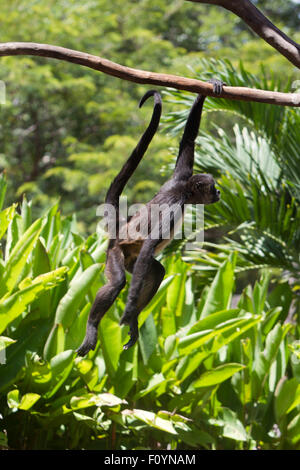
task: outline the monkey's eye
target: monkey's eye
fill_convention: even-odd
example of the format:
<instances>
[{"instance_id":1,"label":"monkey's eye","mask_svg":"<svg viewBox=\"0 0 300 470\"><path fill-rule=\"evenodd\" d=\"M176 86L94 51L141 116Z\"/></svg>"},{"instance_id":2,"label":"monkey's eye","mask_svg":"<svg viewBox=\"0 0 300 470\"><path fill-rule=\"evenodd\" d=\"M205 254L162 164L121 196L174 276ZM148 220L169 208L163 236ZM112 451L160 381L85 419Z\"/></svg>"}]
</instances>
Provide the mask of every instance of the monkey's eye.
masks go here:
<instances>
[{"instance_id":1,"label":"monkey's eye","mask_svg":"<svg viewBox=\"0 0 300 470\"><path fill-rule=\"evenodd\" d=\"M211 191L214 195L216 192L216 190L215 185L211 185Z\"/></svg>"}]
</instances>

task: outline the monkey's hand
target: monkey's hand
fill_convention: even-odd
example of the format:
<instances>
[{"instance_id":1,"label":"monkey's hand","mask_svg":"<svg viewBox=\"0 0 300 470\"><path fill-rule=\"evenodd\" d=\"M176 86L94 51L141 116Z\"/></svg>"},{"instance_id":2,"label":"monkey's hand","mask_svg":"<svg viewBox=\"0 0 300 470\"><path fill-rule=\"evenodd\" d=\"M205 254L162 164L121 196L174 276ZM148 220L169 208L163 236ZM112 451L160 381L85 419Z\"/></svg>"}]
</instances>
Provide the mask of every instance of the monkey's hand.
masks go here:
<instances>
[{"instance_id":1,"label":"monkey's hand","mask_svg":"<svg viewBox=\"0 0 300 470\"><path fill-rule=\"evenodd\" d=\"M226 83L221 80L220 80L213 78L207 81L213 85L213 90L214 94L219 95L221 94L223 90L223 88L224 84L226 87Z\"/></svg>"},{"instance_id":2,"label":"monkey's hand","mask_svg":"<svg viewBox=\"0 0 300 470\"><path fill-rule=\"evenodd\" d=\"M138 330L138 321L137 319L138 313L133 310L134 311L130 311L126 309L120 321L120 325L129 325L130 329L129 330L130 340L123 347L124 350L126 350L133 346L136 342L138 338L139 335Z\"/></svg>"}]
</instances>

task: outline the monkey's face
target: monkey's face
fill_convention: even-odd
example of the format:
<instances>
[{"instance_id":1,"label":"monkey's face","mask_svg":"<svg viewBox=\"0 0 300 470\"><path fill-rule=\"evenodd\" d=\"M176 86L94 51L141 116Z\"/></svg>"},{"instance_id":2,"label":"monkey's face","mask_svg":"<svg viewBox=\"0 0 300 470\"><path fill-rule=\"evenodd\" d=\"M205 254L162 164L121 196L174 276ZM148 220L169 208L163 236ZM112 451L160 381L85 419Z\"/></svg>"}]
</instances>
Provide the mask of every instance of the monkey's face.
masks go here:
<instances>
[{"instance_id":1,"label":"monkey's face","mask_svg":"<svg viewBox=\"0 0 300 470\"><path fill-rule=\"evenodd\" d=\"M211 204L219 201L220 197L220 191L216 189L215 184L213 177L209 174L196 174L189 179L187 183L187 190L190 195L188 198L188 203L201 204Z\"/></svg>"}]
</instances>

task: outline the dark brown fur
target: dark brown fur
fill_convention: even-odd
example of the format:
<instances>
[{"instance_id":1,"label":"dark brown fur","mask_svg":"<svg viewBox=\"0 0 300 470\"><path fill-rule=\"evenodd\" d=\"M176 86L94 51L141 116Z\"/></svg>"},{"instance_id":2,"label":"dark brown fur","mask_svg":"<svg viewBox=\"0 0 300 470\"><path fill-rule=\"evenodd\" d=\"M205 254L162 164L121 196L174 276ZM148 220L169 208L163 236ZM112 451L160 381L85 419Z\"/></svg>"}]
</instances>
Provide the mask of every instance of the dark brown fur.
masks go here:
<instances>
[{"instance_id":1,"label":"dark brown fur","mask_svg":"<svg viewBox=\"0 0 300 470\"><path fill-rule=\"evenodd\" d=\"M138 315L154 296L162 282L165 272L164 267L154 258L171 240L174 234L175 216L171 214L170 223L171 227L164 226L161 218L155 227L150 225L152 205L165 203L168 208L174 205L179 208L179 222L183 215L183 209L185 204L193 203L198 204L210 204L219 201L219 193L216 189L213 177L207 174L201 174L193 175L194 151L195 140L198 132L205 96L198 95L191 109L181 141L173 177L162 186L160 190L147 205L147 221L137 213L125 223L128 229L139 224L145 228L145 233L136 238L111 239L107 251L106 272L108 283L99 290L90 312L87 324L86 335L82 344L77 351L79 355L84 356L90 350L95 348L97 340L97 330L100 320L113 303L126 284L125 269L133 274L125 310L119 324L127 324L130 328L130 341L124 346L125 350L134 345L138 337ZM125 185L133 173L144 154L158 127L161 111L161 100L158 92L150 91L142 98L141 105L150 96L154 96L155 104L151 121L137 146L108 190L106 202L114 205L119 210L119 198ZM213 83L215 93L221 93L223 83L215 79ZM159 235L157 239L150 238L152 229L157 229Z\"/></svg>"}]
</instances>

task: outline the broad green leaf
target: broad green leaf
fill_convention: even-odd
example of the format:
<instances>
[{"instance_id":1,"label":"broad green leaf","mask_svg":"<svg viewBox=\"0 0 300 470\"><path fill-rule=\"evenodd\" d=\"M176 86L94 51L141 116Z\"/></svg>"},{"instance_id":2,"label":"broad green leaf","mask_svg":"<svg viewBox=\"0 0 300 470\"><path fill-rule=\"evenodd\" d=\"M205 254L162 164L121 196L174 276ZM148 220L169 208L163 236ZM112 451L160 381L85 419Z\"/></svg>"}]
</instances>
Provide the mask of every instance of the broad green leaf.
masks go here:
<instances>
[{"instance_id":1,"label":"broad green leaf","mask_svg":"<svg viewBox=\"0 0 300 470\"><path fill-rule=\"evenodd\" d=\"M105 262L106 253L108 242L106 239L104 242L97 246L96 247L91 253L95 263L101 263Z\"/></svg>"},{"instance_id":2,"label":"broad green leaf","mask_svg":"<svg viewBox=\"0 0 300 470\"><path fill-rule=\"evenodd\" d=\"M263 275L261 280L255 284L253 291L253 302L255 310L255 313L259 314L263 311L266 297L270 281L271 276L269 272L265 271Z\"/></svg>"},{"instance_id":3,"label":"broad green leaf","mask_svg":"<svg viewBox=\"0 0 300 470\"><path fill-rule=\"evenodd\" d=\"M281 324L277 324L270 332L267 337L266 340L266 344L264 352L264 356L266 360L269 365L270 366L272 362L275 358L279 348L281 342L287 332L288 331L284 332L284 329Z\"/></svg>"},{"instance_id":4,"label":"broad green leaf","mask_svg":"<svg viewBox=\"0 0 300 470\"><path fill-rule=\"evenodd\" d=\"M82 409L93 406L101 407L105 406L113 408L122 404L126 404L126 401L114 395L109 393L105 393L99 394L90 393L83 396L75 396L71 398L70 403L72 410Z\"/></svg>"},{"instance_id":5,"label":"broad green leaf","mask_svg":"<svg viewBox=\"0 0 300 470\"><path fill-rule=\"evenodd\" d=\"M52 357L54 357L57 353L58 355L58 337L57 339L58 333L58 325L54 324L52 327L50 332L45 343L43 350L43 357L46 361L50 361ZM60 326L62 328L63 328L61 324Z\"/></svg>"},{"instance_id":6,"label":"broad green leaf","mask_svg":"<svg viewBox=\"0 0 300 470\"><path fill-rule=\"evenodd\" d=\"M219 339L219 344L215 347L218 349L229 341L242 334L242 332L251 327L261 319L248 314L245 315L245 316L234 319L230 319L220 324L213 329L209 329L188 335L180 339L178 345L180 354L187 354L193 351L201 346L208 341L216 337L220 338ZM231 338L225 337L225 334L231 335Z\"/></svg>"},{"instance_id":7,"label":"broad green leaf","mask_svg":"<svg viewBox=\"0 0 300 470\"><path fill-rule=\"evenodd\" d=\"M138 318L139 326L140 328L150 313L154 312L158 310L159 310L161 304L164 305L165 303L165 298L169 287L172 282L173 282L174 276L169 276L165 279L164 279L160 286L159 290L146 307L141 313Z\"/></svg>"},{"instance_id":8,"label":"broad green leaf","mask_svg":"<svg viewBox=\"0 0 300 470\"><path fill-rule=\"evenodd\" d=\"M142 356L145 365L147 365L150 357L156 348L157 342L157 335L156 326L152 314L150 314L146 319L139 331L139 343Z\"/></svg>"},{"instance_id":9,"label":"broad green leaf","mask_svg":"<svg viewBox=\"0 0 300 470\"><path fill-rule=\"evenodd\" d=\"M298 413L287 426L287 437L289 441L293 444L295 444L299 442L300 440L300 414Z\"/></svg>"},{"instance_id":10,"label":"broad green leaf","mask_svg":"<svg viewBox=\"0 0 300 470\"><path fill-rule=\"evenodd\" d=\"M25 410L29 410L41 397L39 394L35 393L25 393L27 394L23 395L19 406L19 409Z\"/></svg>"},{"instance_id":11,"label":"broad green leaf","mask_svg":"<svg viewBox=\"0 0 300 470\"><path fill-rule=\"evenodd\" d=\"M295 407L299 406L300 402L300 384L298 384L297 388L294 395L294 399L293 401L289 407L286 412L287 414L291 412ZM293 380L292 378L291 380Z\"/></svg>"},{"instance_id":12,"label":"broad green leaf","mask_svg":"<svg viewBox=\"0 0 300 470\"><path fill-rule=\"evenodd\" d=\"M82 378L87 386L89 390L93 391L95 387L98 384L99 380L99 368L89 359L84 359L76 363L76 366Z\"/></svg>"},{"instance_id":13,"label":"broad green leaf","mask_svg":"<svg viewBox=\"0 0 300 470\"><path fill-rule=\"evenodd\" d=\"M18 241L12 251L7 262L6 267L1 285L0 290L3 294L6 291L10 292L14 288L32 250L38 238L42 228L43 221L39 219L31 225L31 226Z\"/></svg>"},{"instance_id":14,"label":"broad green leaf","mask_svg":"<svg viewBox=\"0 0 300 470\"><path fill-rule=\"evenodd\" d=\"M99 326L99 335L101 348L109 376L114 379L118 367L119 359L123 347L122 342L122 335L121 328L118 321L117 321L112 317L112 313L114 308L113 306L106 314L102 319Z\"/></svg>"},{"instance_id":15,"label":"broad green leaf","mask_svg":"<svg viewBox=\"0 0 300 470\"><path fill-rule=\"evenodd\" d=\"M240 317L242 318L239 324L236 328L228 329L220 335L215 337L210 351L214 353L220 350L224 346L231 343L237 338L243 335L247 330L251 329L261 321L261 316L255 316L247 317L247 315L244 318Z\"/></svg>"},{"instance_id":16,"label":"broad green leaf","mask_svg":"<svg viewBox=\"0 0 300 470\"><path fill-rule=\"evenodd\" d=\"M33 254L32 273L34 277L38 276L44 273L51 271L51 265L49 257L44 245L42 242L40 237L37 241ZM43 293L33 302L32 306L33 310L39 311L40 318L47 318L51 310L52 305L51 304L52 292L47 290Z\"/></svg>"},{"instance_id":17,"label":"broad green leaf","mask_svg":"<svg viewBox=\"0 0 300 470\"><path fill-rule=\"evenodd\" d=\"M161 316L162 331L163 337L169 337L169 336L174 334L177 332L176 319L175 313L167 307L162 307L161 309L161 313L160 318Z\"/></svg>"},{"instance_id":18,"label":"broad green leaf","mask_svg":"<svg viewBox=\"0 0 300 470\"><path fill-rule=\"evenodd\" d=\"M206 449L211 449L211 444L215 445L216 441L214 437L204 431L200 431L198 427L194 426L190 426L190 430L184 430L179 427L178 423L174 423L177 432L180 439L189 446L196 447L194 448L199 448L199 446L203 446Z\"/></svg>"},{"instance_id":19,"label":"broad green leaf","mask_svg":"<svg viewBox=\"0 0 300 470\"><path fill-rule=\"evenodd\" d=\"M93 406L95 406L95 403L91 400L94 398L94 394L92 393L90 393L79 397L77 396L72 397L70 401L70 405L72 409L72 410L76 410L83 409Z\"/></svg>"},{"instance_id":20,"label":"broad green leaf","mask_svg":"<svg viewBox=\"0 0 300 470\"><path fill-rule=\"evenodd\" d=\"M133 417L145 423L149 426L169 433L177 436L177 432L174 427L172 421L161 418L155 414L155 413L139 409L135 409L131 410L122 410L122 415L126 417L126 416Z\"/></svg>"},{"instance_id":21,"label":"broad green leaf","mask_svg":"<svg viewBox=\"0 0 300 470\"><path fill-rule=\"evenodd\" d=\"M167 290L167 294L166 298L167 302L167 308L173 313L175 317L181 316L184 304L185 294L185 290L186 274L188 269L188 265L185 265L179 260L174 259L170 269L169 273L174 275L173 281Z\"/></svg>"},{"instance_id":22,"label":"broad green leaf","mask_svg":"<svg viewBox=\"0 0 300 470\"><path fill-rule=\"evenodd\" d=\"M0 239L2 238L6 231L14 216L15 212L16 205L12 205L12 206L0 212Z\"/></svg>"},{"instance_id":23,"label":"broad green leaf","mask_svg":"<svg viewBox=\"0 0 300 470\"><path fill-rule=\"evenodd\" d=\"M135 395L134 399L136 400L148 394L156 389L157 387L166 382L166 379L162 373L156 373L158 374L154 374L150 379L148 384L146 388L140 391Z\"/></svg>"},{"instance_id":24,"label":"broad green leaf","mask_svg":"<svg viewBox=\"0 0 300 470\"><path fill-rule=\"evenodd\" d=\"M75 357L75 353L71 350L67 350L53 357L50 362L52 377L51 383L48 392L43 396L48 399L52 397L56 393L66 380L70 373L72 369Z\"/></svg>"},{"instance_id":25,"label":"broad green leaf","mask_svg":"<svg viewBox=\"0 0 300 470\"><path fill-rule=\"evenodd\" d=\"M229 309L214 313L202 319L195 323L189 331L188 334L192 334L198 332L214 328L230 319L236 319L239 313L240 313L240 309Z\"/></svg>"},{"instance_id":26,"label":"broad green leaf","mask_svg":"<svg viewBox=\"0 0 300 470\"><path fill-rule=\"evenodd\" d=\"M124 398L128 397L131 389L136 386L139 379L138 372L139 361L138 348L130 348L129 350L125 351L120 355L119 360L118 368L115 375L114 386L115 392L119 397Z\"/></svg>"},{"instance_id":27,"label":"broad green leaf","mask_svg":"<svg viewBox=\"0 0 300 470\"><path fill-rule=\"evenodd\" d=\"M279 316L282 312L282 307L278 306L266 312L265 317L262 323L262 330L265 335L267 335L274 326Z\"/></svg>"},{"instance_id":28,"label":"broad green leaf","mask_svg":"<svg viewBox=\"0 0 300 470\"><path fill-rule=\"evenodd\" d=\"M0 367L0 390L5 390L8 386L16 382L16 378L22 368L25 364L26 354L27 351L37 351L41 350L49 330L49 324L43 319L31 321L26 321L22 322L14 333L15 338L17 339L16 343L9 347L6 352L6 363Z\"/></svg>"},{"instance_id":29,"label":"broad green leaf","mask_svg":"<svg viewBox=\"0 0 300 470\"><path fill-rule=\"evenodd\" d=\"M36 299L39 294L48 289L50 289L56 285L64 279L66 268L62 267L54 271L42 275L32 280L28 278L23 280L20 285L21 289L11 296L0 302L0 333L4 331L8 325L24 312L26 311L26 307Z\"/></svg>"},{"instance_id":30,"label":"broad green leaf","mask_svg":"<svg viewBox=\"0 0 300 470\"><path fill-rule=\"evenodd\" d=\"M18 389L15 389L8 392L7 397L7 401L9 408L18 408L20 404L20 393Z\"/></svg>"},{"instance_id":31,"label":"broad green leaf","mask_svg":"<svg viewBox=\"0 0 300 470\"><path fill-rule=\"evenodd\" d=\"M54 324L51 330L44 347L43 355L44 359L49 361L55 356L61 353L66 349L65 344L65 332L63 326L60 324Z\"/></svg>"},{"instance_id":32,"label":"broad green leaf","mask_svg":"<svg viewBox=\"0 0 300 470\"><path fill-rule=\"evenodd\" d=\"M209 290L206 299L205 303L201 312L200 318L202 319L213 313L221 311L230 307L231 296L234 284L234 272L236 260L236 254L234 253L229 256L229 257L221 266L217 273Z\"/></svg>"},{"instance_id":33,"label":"broad green leaf","mask_svg":"<svg viewBox=\"0 0 300 470\"><path fill-rule=\"evenodd\" d=\"M95 264L93 258L90 253L82 249L81 249L79 253L80 263L81 267L83 271L85 270L92 265Z\"/></svg>"},{"instance_id":34,"label":"broad green leaf","mask_svg":"<svg viewBox=\"0 0 300 470\"><path fill-rule=\"evenodd\" d=\"M47 250L49 250L51 246L53 240L58 233L59 232L60 224L60 216L57 212L59 208L57 202L48 212L46 218L46 222L42 230L41 235L44 238Z\"/></svg>"},{"instance_id":35,"label":"broad green leaf","mask_svg":"<svg viewBox=\"0 0 300 470\"><path fill-rule=\"evenodd\" d=\"M205 359L211 354L210 351L196 351L185 356L180 359L176 368L175 373L178 380L183 381L196 370Z\"/></svg>"},{"instance_id":36,"label":"broad green leaf","mask_svg":"<svg viewBox=\"0 0 300 470\"><path fill-rule=\"evenodd\" d=\"M95 394L93 398L92 397L92 401L96 406L100 407L105 406L113 408L122 404L127 404L126 400L121 399L118 397L110 393L102 393L100 394Z\"/></svg>"},{"instance_id":37,"label":"broad green leaf","mask_svg":"<svg viewBox=\"0 0 300 470\"><path fill-rule=\"evenodd\" d=\"M280 348L281 343L291 327L291 325L287 324L283 326L278 323L270 332L267 336L264 351L260 351L255 359L253 366L253 374L251 383L253 396L257 399L262 391L272 365L275 360L277 355Z\"/></svg>"},{"instance_id":38,"label":"broad green leaf","mask_svg":"<svg viewBox=\"0 0 300 470\"><path fill-rule=\"evenodd\" d=\"M91 425L96 424L96 420L93 418L89 416L73 411L73 415L77 421L86 422L93 424Z\"/></svg>"},{"instance_id":39,"label":"broad green leaf","mask_svg":"<svg viewBox=\"0 0 300 470\"><path fill-rule=\"evenodd\" d=\"M300 387L296 379L295 378L288 380L286 380L280 383L275 392L275 408L276 416L278 421L286 415L288 410L291 408L294 402L297 397L297 391L300 397Z\"/></svg>"},{"instance_id":40,"label":"broad green leaf","mask_svg":"<svg viewBox=\"0 0 300 470\"><path fill-rule=\"evenodd\" d=\"M94 264L88 268L81 274L75 278L71 281L69 289L65 296L61 299L56 312L55 323L63 325L64 329L69 328L76 317L79 308L84 298L93 282L95 281L102 267L100 264Z\"/></svg>"},{"instance_id":41,"label":"broad green leaf","mask_svg":"<svg viewBox=\"0 0 300 470\"><path fill-rule=\"evenodd\" d=\"M231 410L227 408L225 408L223 412L224 427L223 430L223 436L238 441L247 441L247 434L245 429L243 425L240 420L236 417L234 412Z\"/></svg>"},{"instance_id":42,"label":"broad green leaf","mask_svg":"<svg viewBox=\"0 0 300 470\"><path fill-rule=\"evenodd\" d=\"M65 333L65 345L66 349L76 349L82 342L84 338L85 334L86 325L89 313L92 305L88 302L83 308L78 316Z\"/></svg>"},{"instance_id":43,"label":"broad green leaf","mask_svg":"<svg viewBox=\"0 0 300 470\"><path fill-rule=\"evenodd\" d=\"M270 392L274 392L279 381L285 376L288 358L287 354L285 341L281 341L275 360L272 363L270 369L268 380L268 384Z\"/></svg>"},{"instance_id":44,"label":"broad green leaf","mask_svg":"<svg viewBox=\"0 0 300 470\"><path fill-rule=\"evenodd\" d=\"M15 340L4 336L0 336L0 351L4 349L11 344L15 343L17 341Z\"/></svg>"},{"instance_id":45,"label":"broad green leaf","mask_svg":"<svg viewBox=\"0 0 300 470\"><path fill-rule=\"evenodd\" d=\"M245 366L238 364L233 363L229 363L224 365L219 366L212 370L206 372L202 374L200 378L193 382L193 388L208 387L213 386L218 384L226 380L232 376L237 372L243 369Z\"/></svg>"},{"instance_id":46,"label":"broad green leaf","mask_svg":"<svg viewBox=\"0 0 300 470\"><path fill-rule=\"evenodd\" d=\"M22 220L20 215L16 212L15 213L9 225L7 230L6 237L5 255L4 257L6 261L6 263L9 258L10 254L15 246L19 240L21 236L21 232L20 227L22 224Z\"/></svg>"},{"instance_id":47,"label":"broad green leaf","mask_svg":"<svg viewBox=\"0 0 300 470\"><path fill-rule=\"evenodd\" d=\"M21 233L24 234L25 232L30 226L32 222L32 211L31 209L32 203L31 201L27 202L26 197L23 197L21 208L22 228Z\"/></svg>"},{"instance_id":48,"label":"broad green leaf","mask_svg":"<svg viewBox=\"0 0 300 470\"><path fill-rule=\"evenodd\" d=\"M164 351L166 359L169 360L174 352L178 341L175 334L167 337L164 344Z\"/></svg>"}]
</instances>

